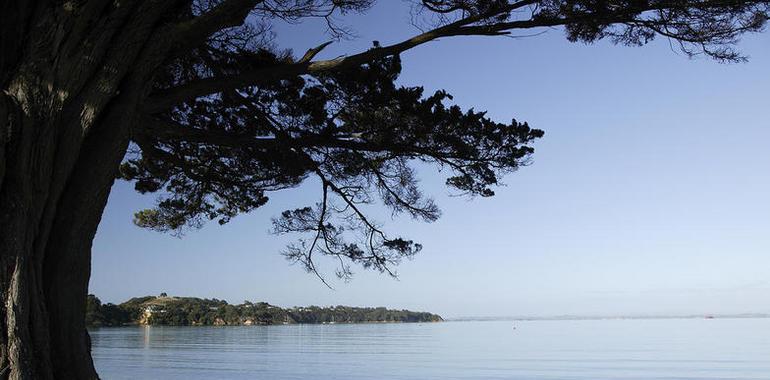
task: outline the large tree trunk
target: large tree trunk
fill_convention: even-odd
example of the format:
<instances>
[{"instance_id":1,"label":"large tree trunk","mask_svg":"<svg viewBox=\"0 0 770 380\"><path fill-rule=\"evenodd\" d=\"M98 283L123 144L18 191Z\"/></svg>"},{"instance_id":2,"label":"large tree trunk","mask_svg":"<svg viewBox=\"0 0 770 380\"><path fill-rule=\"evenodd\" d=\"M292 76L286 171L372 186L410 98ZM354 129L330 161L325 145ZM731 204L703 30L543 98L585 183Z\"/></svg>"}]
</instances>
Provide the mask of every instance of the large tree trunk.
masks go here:
<instances>
[{"instance_id":1,"label":"large tree trunk","mask_svg":"<svg viewBox=\"0 0 770 380\"><path fill-rule=\"evenodd\" d=\"M164 58L155 35L160 16L173 5L173 1L116 2L99 0L79 2L39 2L18 0L3 3L0 15L0 292L0 379L96 379L84 318L90 268L91 245L120 162L128 146L131 127L141 98L146 92L152 71Z\"/></svg>"},{"instance_id":2,"label":"large tree trunk","mask_svg":"<svg viewBox=\"0 0 770 380\"><path fill-rule=\"evenodd\" d=\"M95 378L90 352L90 341L85 329L85 297L87 293L91 265L91 246L120 162L128 146L127 121L107 120L85 142L72 176L59 203L60 211L56 213L46 251L43 275L45 280L44 289L49 320L53 366L57 379L78 379ZM121 111L114 111L112 115L130 118ZM119 134L115 136L115 129L120 130ZM71 367L69 363L81 363Z\"/></svg>"},{"instance_id":3,"label":"large tree trunk","mask_svg":"<svg viewBox=\"0 0 770 380\"><path fill-rule=\"evenodd\" d=\"M74 141L54 130L50 119L40 119L20 107L13 108L14 102L6 97L5 113L15 116L6 122L13 127L5 145L2 184L0 188L0 254L3 269L0 280L0 290L3 296L0 347L0 367L4 376L16 379L85 378L96 378L88 353L87 335L81 318L71 318L72 314L83 309L89 273L90 241L93 237L105 201L91 196L96 188L109 188L112 176L90 177L88 186L89 192L84 193L82 198L73 199L72 189L82 188L81 179L85 175L80 158L82 142ZM81 359L61 357L60 352L68 352L69 356L86 353ZM90 211L73 217L73 212L82 212L86 207ZM69 341L62 343L63 335L69 335ZM68 216L68 226L61 225ZM65 372L73 376L59 376ZM73 311L69 315L61 310Z\"/></svg>"},{"instance_id":4,"label":"large tree trunk","mask_svg":"<svg viewBox=\"0 0 770 380\"><path fill-rule=\"evenodd\" d=\"M91 126L85 138L72 138L54 128L66 129L59 123L49 124L50 120L36 120L6 96L3 113L12 132L4 145L2 180L0 187L0 256L3 270L0 274L0 290L3 296L0 344L0 373L12 379L97 379L90 356L89 340L84 323L85 298L90 274L90 248L119 163L128 145L127 121L118 122L107 118ZM120 115L123 107L112 106L111 114Z\"/></svg>"},{"instance_id":5,"label":"large tree trunk","mask_svg":"<svg viewBox=\"0 0 770 380\"><path fill-rule=\"evenodd\" d=\"M0 347L0 373L12 379L97 379L90 355L90 345L84 322L85 301L90 273L90 251L92 242L120 162L127 148L130 117L122 106L112 106L104 120L93 126L84 141L57 141L53 143L42 137L25 137L23 132L19 141L10 139L6 145L3 182L0 188L0 255L3 267L0 289L3 295ZM18 131L34 130L43 123L29 123L21 111L16 113L22 116L11 122ZM58 177L64 178L60 184L55 181ZM125 120L115 120L119 116Z\"/></svg>"}]
</instances>

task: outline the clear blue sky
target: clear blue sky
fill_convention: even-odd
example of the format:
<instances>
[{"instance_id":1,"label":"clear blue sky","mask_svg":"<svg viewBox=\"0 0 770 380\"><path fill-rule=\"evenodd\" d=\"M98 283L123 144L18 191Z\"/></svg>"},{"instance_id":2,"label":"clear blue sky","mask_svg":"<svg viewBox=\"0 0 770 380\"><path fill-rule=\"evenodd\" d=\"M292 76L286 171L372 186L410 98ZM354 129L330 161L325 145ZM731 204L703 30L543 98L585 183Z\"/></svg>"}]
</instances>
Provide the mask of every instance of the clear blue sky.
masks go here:
<instances>
[{"instance_id":1,"label":"clear blue sky","mask_svg":"<svg viewBox=\"0 0 770 380\"><path fill-rule=\"evenodd\" d=\"M399 266L400 280L358 270L352 283L334 282L334 292L278 254L289 239L269 235L270 218L285 209L313 204L320 194L315 183L271 195L270 204L223 227L212 224L181 239L139 229L131 224L132 212L152 205L154 197L138 196L126 182L116 183L93 246L91 291L107 302L120 302L132 296L161 293L218 298L234 302L260 299L280 306L341 304L383 306L434 311L446 316L554 315L561 314L658 314L770 312L770 96L770 34L745 37L739 48L751 58L748 64L723 65L706 59L691 60L672 50L664 39L642 48L617 47L605 42L590 46L568 43L556 28L541 36L520 39L475 37L448 39L425 45L403 55L404 68L400 83L448 90L462 106L488 110L491 116L504 122L515 117L547 132L537 144L533 164L506 178L495 198L470 200L451 196L440 174L421 168L423 184L443 209L443 218L432 224L415 223L406 218L392 220L386 211L376 216L391 230L419 240L426 247L415 259ZM347 18L360 38L333 44L324 53L323 59L368 48L375 39L386 45L415 33L402 2L386 1L367 15ZM280 44L300 52L327 40L319 23L276 27ZM320 267L332 276L333 263L322 261Z\"/></svg>"}]
</instances>

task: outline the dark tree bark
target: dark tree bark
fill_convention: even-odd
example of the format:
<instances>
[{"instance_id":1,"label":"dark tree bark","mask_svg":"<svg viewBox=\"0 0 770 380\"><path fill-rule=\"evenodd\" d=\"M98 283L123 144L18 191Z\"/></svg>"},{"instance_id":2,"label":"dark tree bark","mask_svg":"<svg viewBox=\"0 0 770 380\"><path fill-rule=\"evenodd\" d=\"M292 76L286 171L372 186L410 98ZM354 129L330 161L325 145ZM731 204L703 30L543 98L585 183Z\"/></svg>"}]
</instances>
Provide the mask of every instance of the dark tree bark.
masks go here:
<instances>
[{"instance_id":1,"label":"dark tree bark","mask_svg":"<svg viewBox=\"0 0 770 380\"><path fill-rule=\"evenodd\" d=\"M0 344L0 378L21 379L97 379L90 355L90 345L83 318L89 277L91 244L119 164L128 147L131 118L153 68L162 58L162 48L150 38L158 32L159 18L175 3L163 1L118 4L106 1L93 1L73 9L41 3L29 10L33 2L19 1L9 5L17 10L3 15L10 18L21 17L33 25L3 19L3 26L16 26L15 32L2 37L3 59L3 92L0 96L0 209L0 259L2 263L0 290L3 296Z\"/></svg>"}]
</instances>

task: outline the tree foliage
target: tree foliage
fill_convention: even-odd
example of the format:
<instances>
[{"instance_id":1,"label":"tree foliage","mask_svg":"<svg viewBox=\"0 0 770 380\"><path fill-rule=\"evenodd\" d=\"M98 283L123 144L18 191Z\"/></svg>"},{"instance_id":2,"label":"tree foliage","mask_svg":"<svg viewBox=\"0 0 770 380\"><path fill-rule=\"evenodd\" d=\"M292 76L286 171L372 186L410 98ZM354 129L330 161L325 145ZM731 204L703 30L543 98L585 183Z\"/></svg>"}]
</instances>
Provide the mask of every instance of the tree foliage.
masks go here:
<instances>
[{"instance_id":1,"label":"tree foliage","mask_svg":"<svg viewBox=\"0 0 770 380\"><path fill-rule=\"evenodd\" d=\"M327 61L313 60L327 44L323 44L298 57L271 44L270 23L277 19L298 21L306 17L325 17L332 35L344 36L346 29L335 22L335 14L366 11L374 1L315 1L257 1L243 7L252 13L243 25L213 30L196 45L187 38L179 43L191 44L175 52L157 74L142 123L134 132L135 149L121 167L122 178L135 181L137 191L161 194L156 208L136 213L135 224L160 231L179 232L188 227L199 227L211 219L221 224L266 204L270 192L295 187L312 175L320 180L320 202L284 212L273 220L275 233L300 233L302 237L284 251L285 256L317 274L313 253L339 258L337 275L346 279L352 275L350 263L392 274L391 266L421 250L421 245L407 238L387 235L379 224L367 216L362 205L379 201L397 213L430 222L441 215L434 201L420 191L412 162L423 161L451 170L445 184L467 195L492 196L501 176L525 165L533 152L532 143L544 133L521 122L499 123L478 112L451 105L452 96L442 91L426 95L423 88L396 85L401 68L400 52L436 38L461 35L506 35L529 29L564 26L568 40L588 43L607 38L620 44L643 45L659 35L675 41L688 56L703 54L721 61L737 61L744 58L732 47L742 33L761 30L768 15L767 1L641 1L555 0L533 1L477 0L426 0L414 3L415 14L431 29L410 39L386 47L377 43L368 51ZM229 7L238 8L237 1L194 1L183 23L204 24Z\"/></svg>"},{"instance_id":2,"label":"tree foliage","mask_svg":"<svg viewBox=\"0 0 770 380\"><path fill-rule=\"evenodd\" d=\"M131 319L131 314L126 308L111 303L103 304L96 296L89 294L86 300L86 308L85 321L87 326L95 327L112 326L121 326L130 323Z\"/></svg>"}]
</instances>

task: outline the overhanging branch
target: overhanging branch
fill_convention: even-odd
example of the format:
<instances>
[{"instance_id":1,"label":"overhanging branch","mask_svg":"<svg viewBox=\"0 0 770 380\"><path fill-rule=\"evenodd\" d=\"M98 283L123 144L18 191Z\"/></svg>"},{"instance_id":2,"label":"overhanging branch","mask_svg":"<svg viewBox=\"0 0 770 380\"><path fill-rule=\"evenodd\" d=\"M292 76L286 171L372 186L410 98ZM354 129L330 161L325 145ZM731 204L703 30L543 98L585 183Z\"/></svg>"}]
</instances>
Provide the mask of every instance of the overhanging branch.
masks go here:
<instances>
[{"instance_id":1,"label":"overhanging branch","mask_svg":"<svg viewBox=\"0 0 770 380\"><path fill-rule=\"evenodd\" d=\"M498 9L495 13L474 15L459 20L413 37L396 44L382 47L377 47L354 55L327 60L315 61L310 61L316 54L328 44L324 44L308 51L304 57L295 63L272 66L244 72L234 76L205 78L156 93L148 99L145 109L148 113L157 113L168 109L179 103L223 91L269 82L301 75L337 70L362 64L378 59L399 54L407 50L442 37L466 35L481 35L502 34L497 31L493 33L489 30L478 28L463 28L469 25L494 16L503 12L508 12L535 3L533 0L527 0L514 3L503 9ZM529 20L516 23L508 23L510 28L529 28L552 25L541 21Z\"/></svg>"},{"instance_id":2,"label":"overhanging branch","mask_svg":"<svg viewBox=\"0 0 770 380\"><path fill-rule=\"evenodd\" d=\"M331 137L319 135L305 135L297 137L255 136L199 129L186 126L170 121L147 117L142 122L143 127L136 130L135 133L144 137L148 137L159 140L216 145L226 147L267 149L282 146L288 146L296 148L334 148L355 151L378 152L388 152L403 156L415 157L420 156L430 157L440 162L446 163L450 160L464 159L465 158L450 152L438 152L429 148L412 145L398 144L384 144L353 139L349 136L337 136Z\"/></svg>"}]
</instances>

